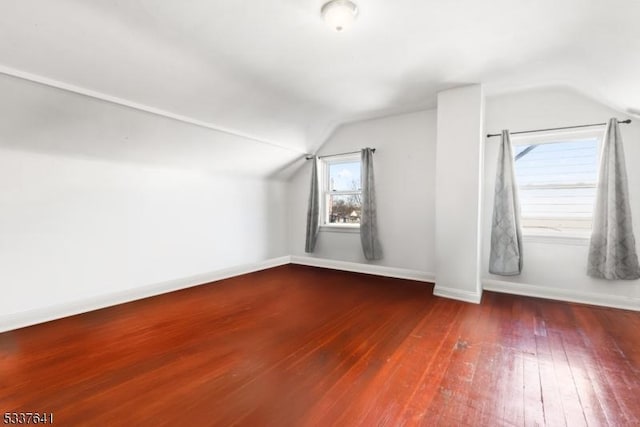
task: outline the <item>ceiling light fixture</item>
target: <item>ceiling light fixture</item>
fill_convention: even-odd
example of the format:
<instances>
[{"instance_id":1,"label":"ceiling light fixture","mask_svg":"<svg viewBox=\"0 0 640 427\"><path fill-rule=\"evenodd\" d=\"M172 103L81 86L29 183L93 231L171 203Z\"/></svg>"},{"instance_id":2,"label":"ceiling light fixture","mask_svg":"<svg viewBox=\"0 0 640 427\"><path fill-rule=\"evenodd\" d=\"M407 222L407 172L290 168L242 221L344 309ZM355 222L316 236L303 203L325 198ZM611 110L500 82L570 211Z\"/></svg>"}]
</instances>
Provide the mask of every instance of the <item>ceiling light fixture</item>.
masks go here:
<instances>
[{"instance_id":1,"label":"ceiling light fixture","mask_svg":"<svg viewBox=\"0 0 640 427\"><path fill-rule=\"evenodd\" d=\"M358 9L356 4L349 0L332 0L323 5L321 11L322 15L327 25L339 32L341 32L349 28L353 23L358 12Z\"/></svg>"}]
</instances>

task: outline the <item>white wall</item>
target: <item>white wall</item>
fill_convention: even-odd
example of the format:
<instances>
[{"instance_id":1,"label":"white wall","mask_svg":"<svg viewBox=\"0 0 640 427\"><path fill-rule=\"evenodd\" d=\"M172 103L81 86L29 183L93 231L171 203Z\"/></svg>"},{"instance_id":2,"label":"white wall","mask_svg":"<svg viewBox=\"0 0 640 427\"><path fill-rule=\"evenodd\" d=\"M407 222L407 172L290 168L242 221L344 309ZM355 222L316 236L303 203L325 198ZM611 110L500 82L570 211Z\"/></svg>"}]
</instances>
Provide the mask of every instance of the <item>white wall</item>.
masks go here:
<instances>
[{"instance_id":1,"label":"white wall","mask_svg":"<svg viewBox=\"0 0 640 427\"><path fill-rule=\"evenodd\" d=\"M488 274L488 264L493 194L499 138L492 138L485 141L485 174L484 197L486 202L484 206L483 275L488 288L498 288L503 291L541 295L566 299L640 309L640 281L607 281L590 278L586 274L586 264L588 251L587 240L577 244L550 242L541 242L531 239L524 238L524 265L522 275L513 277L502 277ZM506 128L512 131L606 122L610 117L626 118L625 115L566 89L556 88L546 88L486 98L486 133L497 133ZM640 244L640 121L634 120L631 125L621 125L627 164L632 212L636 239ZM491 281L507 282L496 284Z\"/></svg>"},{"instance_id":2,"label":"white wall","mask_svg":"<svg viewBox=\"0 0 640 427\"><path fill-rule=\"evenodd\" d=\"M263 143L231 134L189 124L115 104L6 75L0 74L0 118L0 148L9 148L62 155L72 157L96 158L121 163L127 163L223 173L241 174L261 177L275 174L289 163L302 164L303 153Z\"/></svg>"},{"instance_id":3,"label":"white wall","mask_svg":"<svg viewBox=\"0 0 640 427\"><path fill-rule=\"evenodd\" d=\"M436 168L436 197L435 201L436 215L436 276L434 294L479 303L481 297L480 274L480 222L482 155L481 145L484 101L482 88L479 84L443 91L438 94L438 106Z\"/></svg>"},{"instance_id":4,"label":"white wall","mask_svg":"<svg viewBox=\"0 0 640 427\"><path fill-rule=\"evenodd\" d=\"M286 183L263 178L278 164L288 160L292 154L276 148L66 92L12 78L0 77L0 207L0 318L81 301L288 254L286 235ZM246 158L237 151L246 151Z\"/></svg>"},{"instance_id":5,"label":"white wall","mask_svg":"<svg viewBox=\"0 0 640 427\"><path fill-rule=\"evenodd\" d=\"M436 116L435 109L348 124L340 127L319 151L319 155L356 151L367 146L375 148L374 165L380 237L384 253L383 260L373 262L365 260L361 247L359 234L321 230L313 257L410 269L432 274L435 266L434 243L434 215ZM307 163L290 181L290 248L293 255L304 255L306 218L311 165Z\"/></svg>"},{"instance_id":6,"label":"white wall","mask_svg":"<svg viewBox=\"0 0 640 427\"><path fill-rule=\"evenodd\" d=\"M13 78L0 75L0 243L0 318L103 296L284 255L303 255L310 166L307 161L287 184L266 178L284 165L294 165L299 154ZM375 164L380 231L385 258L372 264L436 273L435 231L436 109L343 125L320 150L321 155L376 147ZM588 278L585 273L587 246L525 241L525 266L522 276L505 279L487 274L487 267L497 139L485 143L484 203L482 229L482 277L489 286L510 292L534 294L640 308L640 282L607 282ZM545 89L491 97L487 99L485 129L491 132L606 121L611 116L624 117L615 111L567 90ZM359 234L322 231L313 257L369 264L362 255ZM631 126L623 125L636 238L640 235L640 126L636 121Z\"/></svg>"}]
</instances>

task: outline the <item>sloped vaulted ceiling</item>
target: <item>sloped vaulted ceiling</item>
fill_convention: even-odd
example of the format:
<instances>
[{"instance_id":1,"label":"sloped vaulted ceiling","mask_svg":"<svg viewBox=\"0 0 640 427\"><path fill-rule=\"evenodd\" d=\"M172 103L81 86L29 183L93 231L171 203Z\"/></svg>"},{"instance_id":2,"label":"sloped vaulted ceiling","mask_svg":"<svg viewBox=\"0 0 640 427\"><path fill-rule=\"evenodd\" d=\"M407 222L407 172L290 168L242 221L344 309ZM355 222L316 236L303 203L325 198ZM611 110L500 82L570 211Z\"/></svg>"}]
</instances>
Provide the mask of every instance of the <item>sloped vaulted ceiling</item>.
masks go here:
<instances>
[{"instance_id":1,"label":"sloped vaulted ceiling","mask_svg":"<svg viewBox=\"0 0 640 427\"><path fill-rule=\"evenodd\" d=\"M634 0L356 0L360 7L359 19L349 32L335 33L323 24L319 13L323 0L136 0L4 0L0 6L0 71L11 74L26 73L183 117L304 153L315 151L338 124L358 119L435 106L435 94L442 89L470 83L484 83L489 93L537 85L566 84L622 110L640 110L640 2Z\"/></svg>"}]
</instances>

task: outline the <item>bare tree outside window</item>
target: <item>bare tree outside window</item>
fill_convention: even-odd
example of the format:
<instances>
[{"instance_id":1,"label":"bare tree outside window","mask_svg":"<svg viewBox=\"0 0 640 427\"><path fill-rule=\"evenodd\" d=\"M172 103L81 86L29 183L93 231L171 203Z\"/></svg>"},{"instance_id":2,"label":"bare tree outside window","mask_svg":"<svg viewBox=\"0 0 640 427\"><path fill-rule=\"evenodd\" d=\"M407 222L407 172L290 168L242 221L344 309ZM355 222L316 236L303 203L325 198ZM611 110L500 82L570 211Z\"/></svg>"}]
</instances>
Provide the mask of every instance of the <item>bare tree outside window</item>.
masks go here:
<instances>
[{"instance_id":1,"label":"bare tree outside window","mask_svg":"<svg viewBox=\"0 0 640 427\"><path fill-rule=\"evenodd\" d=\"M326 202L326 223L340 225L359 225L361 217L361 209L362 201L360 177L360 159L351 157L349 160L341 159L334 161L329 160L326 165L327 169L327 188L325 192Z\"/></svg>"}]
</instances>

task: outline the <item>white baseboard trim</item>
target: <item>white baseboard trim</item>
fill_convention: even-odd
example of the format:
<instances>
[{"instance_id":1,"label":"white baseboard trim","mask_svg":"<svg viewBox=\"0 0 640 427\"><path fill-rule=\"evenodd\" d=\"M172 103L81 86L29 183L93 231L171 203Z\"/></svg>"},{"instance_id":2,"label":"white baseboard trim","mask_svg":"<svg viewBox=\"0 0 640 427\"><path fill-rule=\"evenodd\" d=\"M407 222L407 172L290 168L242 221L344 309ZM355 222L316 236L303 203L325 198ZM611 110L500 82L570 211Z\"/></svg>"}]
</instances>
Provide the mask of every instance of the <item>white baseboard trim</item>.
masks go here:
<instances>
[{"instance_id":1,"label":"white baseboard trim","mask_svg":"<svg viewBox=\"0 0 640 427\"><path fill-rule=\"evenodd\" d=\"M534 297L571 302L616 308L636 311L640 311L640 299L638 298L617 296L613 295L605 295L589 292L552 288L520 283L490 279L483 279L482 282L484 290L490 291Z\"/></svg>"},{"instance_id":2,"label":"white baseboard trim","mask_svg":"<svg viewBox=\"0 0 640 427\"><path fill-rule=\"evenodd\" d=\"M0 333L32 325L83 313L191 287L292 263L296 264L389 277L432 283L436 282L434 273L415 270L303 256L292 255L280 257L173 280L158 283L128 290L44 308L6 315L0 315ZM605 295L580 291L573 291L491 279L482 279L483 290L549 299L640 311L640 298ZM435 285L433 295L479 304L483 294Z\"/></svg>"},{"instance_id":3,"label":"white baseboard trim","mask_svg":"<svg viewBox=\"0 0 640 427\"><path fill-rule=\"evenodd\" d=\"M434 288L434 295L441 297L458 300L471 303L478 304L481 302L482 294L482 290L478 293L467 291L462 290L454 288L440 286L436 284Z\"/></svg>"},{"instance_id":4,"label":"white baseboard trim","mask_svg":"<svg viewBox=\"0 0 640 427\"><path fill-rule=\"evenodd\" d=\"M292 261L290 256L283 256L254 263L241 265L215 271L140 287L128 290L44 308L6 315L0 315L0 333L36 324L58 319L133 301L170 292L213 282L253 272L288 264Z\"/></svg>"},{"instance_id":5,"label":"white baseboard trim","mask_svg":"<svg viewBox=\"0 0 640 427\"><path fill-rule=\"evenodd\" d=\"M365 264L359 263L304 256L291 255L291 263L295 264L325 268L337 270L361 273L403 279L432 283L435 281L435 275L432 273L416 270L391 267L369 264Z\"/></svg>"}]
</instances>

